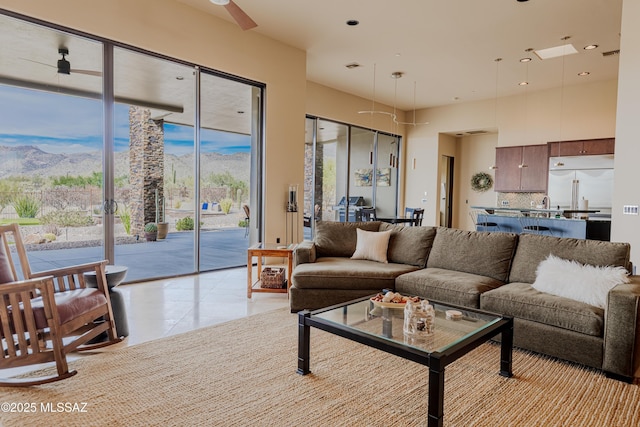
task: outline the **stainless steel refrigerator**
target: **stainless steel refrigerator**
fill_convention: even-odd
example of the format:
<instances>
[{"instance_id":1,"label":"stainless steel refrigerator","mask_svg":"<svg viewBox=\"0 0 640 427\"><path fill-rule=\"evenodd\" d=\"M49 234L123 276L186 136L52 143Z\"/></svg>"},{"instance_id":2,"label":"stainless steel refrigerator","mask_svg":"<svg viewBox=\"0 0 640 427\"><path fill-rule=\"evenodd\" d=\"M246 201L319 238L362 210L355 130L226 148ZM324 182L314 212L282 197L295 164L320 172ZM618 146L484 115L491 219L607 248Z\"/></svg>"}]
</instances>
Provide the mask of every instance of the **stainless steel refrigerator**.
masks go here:
<instances>
[{"instance_id":1,"label":"stainless steel refrigerator","mask_svg":"<svg viewBox=\"0 0 640 427\"><path fill-rule=\"evenodd\" d=\"M614 172L613 165L613 155L595 155L592 156L551 157L549 165L548 195L550 199L550 206L573 210L579 209L583 206L582 199L588 201L588 209L601 211L595 216L606 216L611 214Z\"/></svg>"}]
</instances>

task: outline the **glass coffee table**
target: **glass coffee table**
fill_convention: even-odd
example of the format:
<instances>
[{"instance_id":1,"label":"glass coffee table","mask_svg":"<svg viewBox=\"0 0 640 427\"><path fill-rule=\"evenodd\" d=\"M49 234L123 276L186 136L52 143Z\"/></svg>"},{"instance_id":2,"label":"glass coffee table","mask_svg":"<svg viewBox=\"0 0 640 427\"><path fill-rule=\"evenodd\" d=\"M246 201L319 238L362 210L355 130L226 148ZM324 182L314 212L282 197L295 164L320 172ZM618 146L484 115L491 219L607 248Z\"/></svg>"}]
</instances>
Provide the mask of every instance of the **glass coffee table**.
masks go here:
<instances>
[{"instance_id":1,"label":"glass coffee table","mask_svg":"<svg viewBox=\"0 0 640 427\"><path fill-rule=\"evenodd\" d=\"M428 427L443 426L444 402L444 375L446 366L497 335L502 333L499 375L512 377L513 318L487 312L443 304L431 301L436 313L434 334L426 338L415 339L412 335L405 335L403 331L404 310L402 305L376 304L368 297L313 311L304 310L299 313L298 369L297 373L304 375L310 373L310 328L314 327L421 364L429 367ZM449 319L445 313L451 309L463 314L460 319Z\"/></svg>"}]
</instances>

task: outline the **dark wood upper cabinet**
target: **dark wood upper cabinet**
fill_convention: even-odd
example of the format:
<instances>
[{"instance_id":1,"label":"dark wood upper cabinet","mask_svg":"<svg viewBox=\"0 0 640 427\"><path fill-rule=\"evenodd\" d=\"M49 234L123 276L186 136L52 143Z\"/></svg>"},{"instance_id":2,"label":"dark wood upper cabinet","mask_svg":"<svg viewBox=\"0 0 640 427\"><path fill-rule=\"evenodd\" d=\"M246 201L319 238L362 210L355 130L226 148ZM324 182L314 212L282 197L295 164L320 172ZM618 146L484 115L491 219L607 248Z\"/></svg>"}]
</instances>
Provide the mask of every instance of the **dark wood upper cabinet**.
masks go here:
<instances>
[{"instance_id":1,"label":"dark wood upper cabinet","mask_svg":"<svg viewBox=\"0 0 640 427\"><path fill-rule=\"evenodd\" d=\"M580 140L568 141L556 141L548 143L550 157L567 156L595 155L610 154L614 154L615 142L615 138L603 138L599 139Z\"/></svg>"},{"instance_id":2,"label":"dark wood upper cabinet","mask_svg":"<svg viewBox=\"0 0 640 427\"><path fill-rule=\"evenodd\" d=\"M541 145L535 145L504 147L500 147L496 148L495 191L500 192L546 192L548 173L548 146L545 144Z\"/></svg>"}]
</instances>

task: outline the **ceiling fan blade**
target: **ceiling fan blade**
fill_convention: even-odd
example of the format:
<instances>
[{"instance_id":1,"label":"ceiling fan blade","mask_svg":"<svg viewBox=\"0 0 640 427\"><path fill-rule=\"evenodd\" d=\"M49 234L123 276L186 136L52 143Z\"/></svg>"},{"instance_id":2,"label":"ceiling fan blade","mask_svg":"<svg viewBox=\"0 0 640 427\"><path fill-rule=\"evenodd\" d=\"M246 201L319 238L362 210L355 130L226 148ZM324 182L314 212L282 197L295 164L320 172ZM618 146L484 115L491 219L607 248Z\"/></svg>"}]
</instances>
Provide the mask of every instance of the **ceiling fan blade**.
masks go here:
<instances>
[{"instance_id":1,"label":"ceiling fan blade","mask_svg":"<svg viewBox=\"0 0 640 427\"><path fill-rule=\"evenodd\" d=\"M89 70L77 69L72 69L69 71L73 74L82 74L100 77L102 76L102 72L98 71Z\"/></svg>"},{"instance_id":2,"label":"ceiling fan blade","mask_svg":"<svg viewBox=\"0 0 640 427\"><path fill-rule=\"evenodd\" d=\"M19 59L34 63L42 65L53 68L57 68L56 67L50 64L49 64L42 62L33 60L26 58L21 58Z\"/></svg>"},{"instance_id":3,"label":"ceiling fan blade","mask_svg":"<svg viewBox=\"0 0 640 427\"><path fill-rule=\"evenodd\" d=\"M257 24L237 5L231 0L224 6L227 11L235 20L242 30L246 30L251 29L257 27Z\"/></svg>"}]
</instances>

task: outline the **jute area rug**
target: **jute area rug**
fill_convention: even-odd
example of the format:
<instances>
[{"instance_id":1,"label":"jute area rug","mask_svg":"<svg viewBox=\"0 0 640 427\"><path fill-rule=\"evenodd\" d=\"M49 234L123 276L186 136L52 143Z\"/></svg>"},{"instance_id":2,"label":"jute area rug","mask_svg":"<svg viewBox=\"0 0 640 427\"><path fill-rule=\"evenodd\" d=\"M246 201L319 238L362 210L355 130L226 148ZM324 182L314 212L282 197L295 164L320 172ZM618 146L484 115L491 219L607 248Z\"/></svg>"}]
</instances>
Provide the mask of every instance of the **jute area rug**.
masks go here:
<instances>
[{"instance_id":1,"label":"jute area rug","mask_svg":"<svg viewBox=\"0 0 640 427\"><path fill-rule=\"evenodd\" d=\"M3 426L354 426L424 426L427 418L428 372L423 366L314 329L311 336L311 375L297 375L297 317L284 309L146 343L93 355L70 363L79 374L64 381L27 389L0 389L0 402L17 402L37 407L34 413L0 413ZM640 426L640 387L608 379L599 372L521 351L514 351L514 378L499 377L499 346L485 344L446 368L445 404L445 426Z\"/></svg>"}]
</instances>

